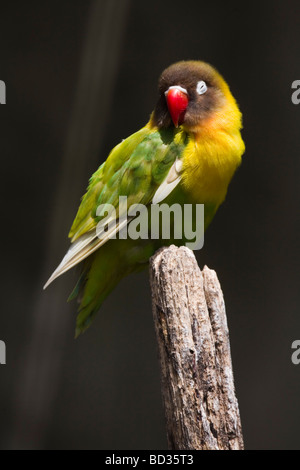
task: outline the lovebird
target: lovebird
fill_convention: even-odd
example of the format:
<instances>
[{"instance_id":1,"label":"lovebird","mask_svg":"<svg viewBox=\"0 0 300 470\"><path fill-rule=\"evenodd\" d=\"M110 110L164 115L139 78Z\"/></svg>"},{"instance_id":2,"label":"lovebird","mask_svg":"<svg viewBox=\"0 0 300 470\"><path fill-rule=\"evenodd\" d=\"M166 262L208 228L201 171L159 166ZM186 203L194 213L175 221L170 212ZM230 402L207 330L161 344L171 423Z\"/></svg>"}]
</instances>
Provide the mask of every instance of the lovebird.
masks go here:
<instances>
[{"instance_id":1,"label":"lovebird","mask_svg":"<svg viewBox=\"0 0 300 470\"><path fill-rule=\"evenodd\" d=\"M80 263L81 274L70 299L78 298L79 306L76 325L76 337L90 326L92 320L104 300L123 277L146 267L151 256L161 247L174 243L178 245L186 244L185 236L180 239L157 237L122 237L122 232L136 221L135 213L127 214L128 207L142 204L148 210L149 228L151 224L150 210L155 206L178 204L204 205L204 230L208 227L220 205L224 201L230 181L241 162L245 147L241 136L242 114L226 82L216 69L209 64L201 61L180 61L163 70L158 82L158 100L147 124L113 148L107 159L91 177L86 193L83 197L69 234L71 247L44 287L45 289L54 279ZM174 226L174 216L169 223Z\"/></svg>"}]
</instances>

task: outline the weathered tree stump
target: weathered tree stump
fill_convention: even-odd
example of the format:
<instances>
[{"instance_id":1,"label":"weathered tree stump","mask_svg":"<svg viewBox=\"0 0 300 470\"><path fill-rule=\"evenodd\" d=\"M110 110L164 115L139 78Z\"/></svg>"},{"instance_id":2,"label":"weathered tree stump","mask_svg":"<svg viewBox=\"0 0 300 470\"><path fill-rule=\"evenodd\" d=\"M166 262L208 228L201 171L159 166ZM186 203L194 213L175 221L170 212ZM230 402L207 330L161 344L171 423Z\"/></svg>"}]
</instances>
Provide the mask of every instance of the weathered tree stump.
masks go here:
<instances>
[{"instance_id":1,"label":"weathered tree stump","mask_svg":"<svg viewBox=\"0 0 300 470\"><path fill-rule=\"evenodd\" d=\"M235 393L227 321L222 291L216 273L206 267L201 271L192 251L187 248L171 246L158 251L150 260L150 278L152 293L153 314L158 345L162 384L162 393L165 411L168 443L169 449L192 450L243 450L243 440L238 403Z\"/></svg>"}]
</instances>

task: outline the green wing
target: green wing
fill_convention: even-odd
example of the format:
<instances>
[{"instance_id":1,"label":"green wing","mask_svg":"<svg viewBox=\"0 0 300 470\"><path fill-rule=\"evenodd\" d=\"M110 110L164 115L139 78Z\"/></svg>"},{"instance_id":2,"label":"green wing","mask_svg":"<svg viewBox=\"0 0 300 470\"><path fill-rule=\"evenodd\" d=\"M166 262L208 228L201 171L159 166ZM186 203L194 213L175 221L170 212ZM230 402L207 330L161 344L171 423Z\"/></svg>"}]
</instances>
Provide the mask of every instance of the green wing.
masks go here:
<instances>
[{"instance_id":1,"label":"green wing","mask_svg":"<svg viewBox=\"0 0 300 470\"><path fill-rule=\"evenodd\" d=\"M123 211L119 206L119 196L127 196L128 207L134 204L149 204L152 200L154 194L166 177L175 160L180 157L188 139L184 133L171 130L155 131L145 127L129 137L114 148L107 159L94 174L91 179L87 192L84 197L70 231L69 236L73 242L89 231L93 231L101 218L96 216L98 205L110 204L115 207L117 215L121 217Z\"/></svg>"},{"instance_id":2,"label":"green wing","mask_svg":"<svg viewBox=\"0 0 300 470\"><path fill-rule=\"evenodd\" d=\"M127 203L128 207L134 204L150 204L154 195L166 178L173 164L180 158L187 143L187 135L181 130L172 129L162 130L152 129L147 125L141 130L127 138L113 149L107 159L92 176L87 192L84 196L69 234L72 244L68 252L45 286L49 285L54 279L84 259L105 243L113 233L108 231L106 236L99 239L99 231L103 214L97 215L97 209L100 205L111 204L115 209L118 222L127 208L119 206L119 196L127 196ZM115 233L122 228L121 224L116 223ZM107 220L103 226L103 231L105 225L107 231Z\"/></svg>"}]
</instances>

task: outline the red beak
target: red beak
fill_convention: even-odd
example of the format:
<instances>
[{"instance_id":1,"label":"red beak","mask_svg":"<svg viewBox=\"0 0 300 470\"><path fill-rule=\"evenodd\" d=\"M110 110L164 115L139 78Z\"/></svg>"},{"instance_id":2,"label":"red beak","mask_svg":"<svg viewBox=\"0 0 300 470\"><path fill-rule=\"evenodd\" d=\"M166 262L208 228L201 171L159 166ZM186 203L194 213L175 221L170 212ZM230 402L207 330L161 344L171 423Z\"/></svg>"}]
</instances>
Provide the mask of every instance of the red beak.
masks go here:
<instances>
[{"instance_id":1,"label":"red beak","mask_svg":"<svg viewBox=\"0 0 300 470\"><path fill-rule=\"evenodd\" d=\"M188 94L186 90L179 86L172 86L165 92L168 108L170 114L175 127L182 124L184 117L185 112L189 102Z\"/></svg>"}]
</instances>

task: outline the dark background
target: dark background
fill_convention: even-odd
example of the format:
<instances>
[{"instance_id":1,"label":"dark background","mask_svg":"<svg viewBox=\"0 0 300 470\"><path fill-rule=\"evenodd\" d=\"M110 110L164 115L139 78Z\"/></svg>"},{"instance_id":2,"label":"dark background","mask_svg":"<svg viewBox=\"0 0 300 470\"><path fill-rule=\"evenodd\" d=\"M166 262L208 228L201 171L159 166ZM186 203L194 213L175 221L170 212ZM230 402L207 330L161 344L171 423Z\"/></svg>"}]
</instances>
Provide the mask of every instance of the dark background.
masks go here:
<instances>
[{"instance_id":1,"label":"dark background","mask_svg":"<svg viewBox=\"0 0 300 470\"><path fill-rule=\"evenodd\" d=\"M200 266L206 264L217 271L224 292L229 324L236 389L239 401L246 449L300 449L300 367L291 363L291 343L300 337L299 246L300 107L291 103L291 83L300 77L300 6L298 1L231 2L179 1L100 0L4 2L0 4L0 79L6 82L8 103L1 107L1 218L2 222L0 339L7 344L7 366L0 366L0 448L70 449L166 449L166 443L158 364L147 272L126 278L107 300L89 332L74 341L75 304L65 304L77 273L70 272L58 280L44 293L41 288L68 248L67 233L90 175L106 157L112 147L146 123L156 100L157 77L165 67L180 59L201 59L212 63L224 75L243 112L246 152L242 165L232 183L226 200L206 235L205 246L197 255Z\"/></svg>"}]
</instances>

